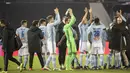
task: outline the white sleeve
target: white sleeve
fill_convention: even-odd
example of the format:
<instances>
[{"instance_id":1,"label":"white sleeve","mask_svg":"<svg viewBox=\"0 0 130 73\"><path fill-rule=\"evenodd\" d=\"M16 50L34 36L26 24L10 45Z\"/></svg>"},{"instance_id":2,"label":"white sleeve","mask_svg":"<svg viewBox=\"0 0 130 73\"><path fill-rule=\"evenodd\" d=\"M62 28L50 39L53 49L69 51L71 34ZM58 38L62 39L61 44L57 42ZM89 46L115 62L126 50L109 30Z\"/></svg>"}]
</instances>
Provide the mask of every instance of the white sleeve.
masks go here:
<instances>
[{"instance_id":1,"label":"white sleeve","mask_svg":"<svg viewBox=\"0 0 130 73\"><path fill-rule=\"evenodd\" d=\"M57 14L56 15L54 23L54 26L60 24L61 20L60 18L60 14L59 13Z\"/></svg>"},{"instance_id":2,"label":"white sleeve","mask_svg":"<svg viewBox=\"0 0 130 73\"><path fill-rule=\"evenodd\" d=\"M82 23L81 21L78 25L78 28L80 28L82 24Z\"/></svg>"},{"instance_id":3,"label":"white sleeve","mask_svg":"<svg viewBox=\"0 0 130 73\"><path fill-rule=\"evenodd\" d=\"M103 29L107 28L106 27L101 21L100 24L101 24Z\"/></svg>"},{"instance_id":4,"label":"white sleeve","mask_svg":"<svg viewBox=\"0 0 130 73\"><path fill-rule=\"evenodd\" d=\"M93 21L90 26L89 26L87 30L87 34L89 34L92 30L94 23Z\"/></svg>"},{"instance_id":5,"label":"white sleeve","mask_svg":"<svg viewBox=\"0 0 130 73\"><path fill-rule=\"evenodd\" d=\"M126 22L127 21L124 16L121 15L122 20Z\"/></svg>"},{"instance_id":6,"label":"white sleeve","mask_svg":"<svg viewBox=\"0 0 130 73\"><path fill-rule=\"evenodd\" d=\"M19 34L19 30L17 28L16 33L18 36Z\"/></svg>"}]
</instances>

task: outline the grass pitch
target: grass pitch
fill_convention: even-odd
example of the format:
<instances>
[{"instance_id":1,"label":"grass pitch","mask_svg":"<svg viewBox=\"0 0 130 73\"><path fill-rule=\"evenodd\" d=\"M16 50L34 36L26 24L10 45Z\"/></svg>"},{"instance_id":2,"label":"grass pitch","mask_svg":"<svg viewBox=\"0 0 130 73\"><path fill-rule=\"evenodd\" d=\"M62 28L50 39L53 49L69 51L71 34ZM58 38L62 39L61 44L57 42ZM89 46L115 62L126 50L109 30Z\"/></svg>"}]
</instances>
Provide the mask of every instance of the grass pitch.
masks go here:
<instances>
[{"instance_id":1,"label":"grass pitch","mask_svg":"<svg viewBox=\"0 0 130 73\"><path fill-rule=\"evenodd\" d=\"M68 71L62 70L64 71L43 71L41 70L41 66L39 61L37 57L35 55L33 63L33 71L26 70L22 72L19 72L19 70L17 70L17 65L10 61L9 62L8 69L8 73L31 73L29 72L34 73L44 73L42 72L47 73L61 73L59 72L66 73L130 73L130 69L126 70L107 70L109 69L101 70L80 70ZM4 66L3 57L0 57L0 68L4 68ZM57 66L59 69L58 57L57 59ZM50 64L50 68L52 65L53 64ZM85 57L84 59L84 64L85 62ZM27 68L28 70L28 66L27 64ZM15 58L17 58L16 56Z\"/></svg>"}]
</instances>

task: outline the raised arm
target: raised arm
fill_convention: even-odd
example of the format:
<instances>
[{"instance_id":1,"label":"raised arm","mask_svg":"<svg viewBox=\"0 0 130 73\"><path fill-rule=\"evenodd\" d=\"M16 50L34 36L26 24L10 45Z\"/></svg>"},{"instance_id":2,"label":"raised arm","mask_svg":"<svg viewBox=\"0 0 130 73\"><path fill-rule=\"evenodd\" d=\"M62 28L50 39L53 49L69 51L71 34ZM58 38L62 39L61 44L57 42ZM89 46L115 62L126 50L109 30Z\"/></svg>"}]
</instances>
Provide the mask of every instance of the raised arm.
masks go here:
<instances>
[{"instance_id":1,"label":"raised arm","mask_svg":"<svg viewBox=\"0 0 130 73\"><path fill-rule=\"evenodd\" d=\"M71 19L69 23L69 25L73 25L75 23L76 19L72 11L72 9L70 9L69 13L71 17Z\"/></svg>"},{"instance_id":2,"label":"raised arm","mask_svg":"<svg viewBox=\"0 0 130 73\"><path fill-rule=\"evenodd\" d=\"M87 20L88 10L86 6L84 12L85 10L85 13L82 19L81 23L83 23L85 19L86 20Z\"/></svg>"},{"instance_id":3,"label":"raised arm","mask_svg":"<svg viewBox=\"0 0 130 73\"><path fill-rule=\"evenodd\" d=\"M90 15L90 25L92 22L92 9L91 7L89 11Z\"/></svg>"},{"instance_id":4,"label":"raised arm","mask_svg":"<svg viewBox=\"0 0 130 73\"><path fill-rule=\"evenodd\" d=\"M54 11L56 16L55 17L54 25L56 25L60 24L61 20L60 18L59 9L58 8L54 9Z\"/></svg>"},{"instance_id":5,"label":"raised arm","mask_svg":"<svg viewBox=\"0 0 130 73\"><path fill-rule=\"evenodd\" d=\"M88 11L86 6L84 10L85 12L85 13L81 21L78 26L79 30L80 30L81 25L83 24L84 20L87 20Z\"/></svg>"},{"instance_id":6,"label":"raised arm","mask_svg":"<svg viewBox=\"0 0 130 73\"><path fill-rule=\"evenodd\" d=\"M92 30L94 23L93 21L90 26L89 26L87 30L87 34L89 34Z\"/></svg>"},{"instance_id":7,"label":"raised arm","mask_svg":"<svg viewBox=\"0 0 130 73\"><path fill-rule=\"evenodd\" d=\"M81 27L82 23L80 22L78 26L79 31L81 34Z\"/></svg>"},{"instance_id":8,"label":"raised arm","mask_svg":"<svg viewBox=\"0 0 130 73\"><path fill-rule=\"evenodd\" d=\"M123 17L122 13L122 10L121 9L119 13L117 10L116 15L117 13L117 17L120 17L125 23L126 21L127 20Z\"/></svg>"},{"instance_id":9,"label":"raised arm","mask_svg":"<svg viewBox=\"0 0 130 73\"><path fill-rule=\"evenodd\" d=\"M120 16L125 23L127 21L123 15L122 17L122 13Z\"/></svg>"},{"instance_id":10,"label":"raised arm","mask_svg":"<svg viewBox=\"0 0 130 73\"><path fill-rule=\"evenodd\" d=\"M71 17L69 24L66 24L66 28L70 27L75 23L76 19L71 8L69 10L69 14Z\"/></svg>"}]
</instances>

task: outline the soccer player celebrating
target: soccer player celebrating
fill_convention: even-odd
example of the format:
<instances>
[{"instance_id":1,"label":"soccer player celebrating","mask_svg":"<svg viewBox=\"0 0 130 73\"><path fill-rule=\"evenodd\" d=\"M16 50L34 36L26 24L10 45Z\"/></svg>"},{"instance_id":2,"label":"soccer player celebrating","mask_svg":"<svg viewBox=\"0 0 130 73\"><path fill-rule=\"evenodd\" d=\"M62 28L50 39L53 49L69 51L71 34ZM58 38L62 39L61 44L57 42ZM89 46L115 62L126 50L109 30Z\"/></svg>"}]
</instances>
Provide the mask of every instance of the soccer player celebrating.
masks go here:
<instances>
[{"instance_id":1,"label":"soccer player celebrating","mask_svg":"<svg viewBox=\"0 0 130 73\"><path fill-rule=\"evenodd\" d=\"M88 31L88 35L91 31L92 35L91 36L92 46L90 54L92 55L92 57L93 61L92 59L94 66L93 65L92 69L99 69L97 68L101 69L102 69L102 68L104 65L103 61L104 55L103 41L103 39L104 35L103 37L105 27L104 24L101 23L99 19L100 18L95 18L94 22L90 25L87 31ZM98 54L100 57L100 63L98 67L98 64Z\"/></svg>"},{"instance_id":2,"label":"soccer player celebrating","mask_svg":"<svg viewBox=\"0 0 130 73\"><path fill-rule=\"evenodd\" d=\"M45 39L42 39L43 46L42 47L42 56L44 61L44 65L46 61L45 55L46 56L48 51L47 50L47 33L46 20L42 18L39 20L40 27L39 27L42 31L44 38Z\"/></svg>"},{"instance_id":3,"label":"soccer player celebrating","mask_svg":"<svg viewBox=\"0 0 130 73\"><path fill-rule=\"evenodd\" d=\"M71 67L72 60L74 60L76 56L76 52L77 52L75 40L73 36L72 27L73 24L75 23L76 19L74 15L73 16L73 12L71 8L70 7L67 11L71 17L70 21L69 18L65 18L65 25L63 29L65 33L66 39L67 37L67 42L68 54L66 62L66 70L72 70Z\"/></svg>"},{"instance_id":4,"label":"soccer player celebrating","mask_svg":"<svg viewBox=\"0 0 130 73\"><path fill-rule=\"evenodd\" d=\"M16 34L19 36L22 42L23 46L19 49L18 54L19 58L19 62L22 63L22 56L24 56L24 64L23 68L26 69L26 64L27 66L29 52L28 51L27 37L27 33L29 29L27 27L27 21L26 20L22 20L21 23L21 27L20 27L16 30Z\"/></svg>"},{"instance_id":5,"label":"soccer player celebrating","mask_svg":"<svg viewBox=\"0 0 130 73\"><path fill-rule=\"evenodd\" d=\"M79 58L80 62L80 66L82 69L82 61L84 52L86 52L87 53L86 58L86 66L85 64L84 68L87 69L89 68L88 63L89 65L89 57L88 50L89 52L89 47L87 47L88 38L87 33L87 29L89 26L89 25L92 21L92 9L89 10L90 14L90 18L89 23L87 20L88 10L86 7L85 9L84 12L85 10L85 15L84 15L82 20L79 24L78 26L80 33L80 43L79 41L80 47L79 45L80 53L80 60Z\"/></svg>"},{"instance_id":6,"label":"soccer player celebrating","mask_svg":"<svg viewBox=\"0 0 130 73\"><path fill-rule=\"evenodd\" d=\"M55 32L56 34L55 30L55 26L59 24L60 24L61 21L59 13L59 9L57 8L55 9L54 10L54 11L56 15L55 21L54 18L52 15L49 15L47 18L48 23L47 26L47 38L48 36L47 41L47 47L49 51L50 55L47 60L46 64L44 68L48 70L50 70L48 67L49 64L52 59L53 66L53 70L57 70L56 65L56 56L55 58L56 52L56 46L55 35L56 37Z\"/></svg>"}]
</instances>

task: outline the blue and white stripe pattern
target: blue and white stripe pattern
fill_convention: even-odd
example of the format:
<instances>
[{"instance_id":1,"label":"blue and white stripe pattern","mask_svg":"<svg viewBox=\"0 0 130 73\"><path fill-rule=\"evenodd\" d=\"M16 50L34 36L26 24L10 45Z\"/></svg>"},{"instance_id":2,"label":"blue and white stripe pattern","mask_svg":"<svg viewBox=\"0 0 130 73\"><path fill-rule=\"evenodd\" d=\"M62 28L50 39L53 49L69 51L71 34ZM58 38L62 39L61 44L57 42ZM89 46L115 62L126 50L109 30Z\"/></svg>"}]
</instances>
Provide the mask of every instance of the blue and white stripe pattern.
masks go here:
<instances>
[{"instance_id":1,"label":"blue and white stripe pattern","mask_svg":"<svg viewBox=\"0 0 130 73\"><path fill-rule=\"evenodd\" d=\"M27 33L29 29L25 27L21 27L23 26L19 27L16 31L16 34L19 35L20 39L21 39L22 43L27 43L28 39L27 41Z\"/></svg>"}]
</instances>

